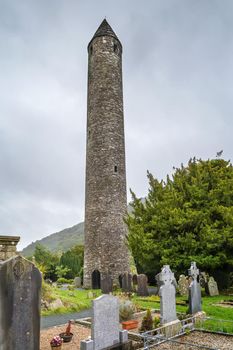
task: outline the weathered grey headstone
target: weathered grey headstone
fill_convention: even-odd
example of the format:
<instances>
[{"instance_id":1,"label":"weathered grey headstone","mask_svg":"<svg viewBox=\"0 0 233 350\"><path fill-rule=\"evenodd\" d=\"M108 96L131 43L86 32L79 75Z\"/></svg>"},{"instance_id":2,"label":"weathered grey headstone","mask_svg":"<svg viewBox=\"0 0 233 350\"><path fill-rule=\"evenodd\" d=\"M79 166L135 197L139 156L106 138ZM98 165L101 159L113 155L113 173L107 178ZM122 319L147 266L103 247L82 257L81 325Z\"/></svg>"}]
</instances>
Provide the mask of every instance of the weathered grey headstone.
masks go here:
<instances>
[{"instance_id":1,"label":"weathered grey headstone","mask_svg":"<svg viewBox=\"0 0 233 350\"><path fill-rule=\"evenodd\" d=\"M81 279L82 278L78 276L74 278L74 284L75 288L81 288L82 284Z\"/></svg>"},{"instance_id":2,"label":"weathered grey headstone","mask_svg":"<svg viewBox=\"0 0 233 350\"><path fill-rule=\"evenodd\" d=\"M93 310L91 332L91 337L94 342L94 350L100 350L112 346L115 344L120 343L119 326L119 303L117 298L111 295L103 295L98 298L92 301L93 305Z\"/></svg>"},{"instance_id":3,"label":"weathered grey headstone","mask_svg":"<svg viewBox=\"0 0 233 350\"><path fill-rule=\"evenodd\" d=\"M176 293L174 273L170 270L170 266L168 265L164 265L159 275L159 279L161 283L160 290L159 288L160 302L160 319L162 324L163 324L177 320L176 309Z\"/></svg>"},{"instance_id":4,"label":"weathered grey headstone","mask_svg":"<svg viewBox=\"0 0 233 350\"><path fill-rule=\"evenodd\" d=\"M130 273L128 273L128 292L132 292L133 288L132 287L132 274Z\"/></svg>"},{"instance_id":5,"label":"weathered grey headstone","mask_svg":"<svg viewBox=\"0 0 233 350\"><path fill-rule=\"evenodd\" d=\"M215 296L219 295L219 292L217 283L214 278L215 277L210 277L208 283L208 291L210 296Z\"/></svg>"},{"instance_id":6,"label":"weathered grey headstone","mask_svg":"<svg viewBox=\"0 0 233 350\"><path fill-rule=\"evenodd\" d=\"M40 301L41 279L41 274L34 264L20 256L17 256L0 263L0 350L39 350L40 346Z\"/></svg>"},{"instance_id":7,"label":"weathered grey headstone","mask_svg":"<svg viewBox=\"0 0 233 350\"><path fill-rule=\"evenodd\" d=\"M133 287L133 291L136 292L137 290L137 276L135 273L132 278Z\"/></svg>"},{"instance_id":8,"label":"weathered grey headstone","mask_svg":"<svg viewBox=\"0 0 233 350\"><path fill-rule=\"evenodd\" d=\"M111 293L113 290L113 282L111 276L107 273L102 275L101 283L101 287L102 293L107 294Z\"/></svg>"},{"instance_id":9,"label":"weathered grey headstone","mask_svg":"<svg viewBox=\"0 0 233 350\"><path fill-rule=\"evenodd\" d=\"M128 274L126 271L122 276L122 291L127 292L128 292Z\"/></svg>"},{"instance_id":10,"label":"weathered grey headstone","mask_svg":"<svg viewBox=\"0 0 233 350\"><path fill-rule=\"evenodd\" d=\"M188 278L184 275L180 275L179 277L178 284L178 288L180 295L184 296L188 296L189 292L189 283Z\"/></svg>"},{"instance_id":11,"label":"weathered grey headstone","mask_svg":"<svg viewBox=\"0 0 233 350\"><path fill-rule=\"evenodd\" d=\"M148 280L146 275L145 274L141 274L137 276L137 280L138 284L137 293L139 296L147 296L149 295L147 283Z\"/></svg>"},{"instance_id":12,"label":"weathered grey headstone","mask_svg":"<svg viewBox=\"0 0 233 350\"><path fill-rule=\"evenodd\" d=\"M189 312L190 314L194 314L202 310L201 299L201 290L200 285L197 279L198 279L199 274L199 270L196 265L196 262L192 262L191 265L190 269L188 271L189 276L192 278L192 281L189 287Z\"/></svg>"}]
</instances>

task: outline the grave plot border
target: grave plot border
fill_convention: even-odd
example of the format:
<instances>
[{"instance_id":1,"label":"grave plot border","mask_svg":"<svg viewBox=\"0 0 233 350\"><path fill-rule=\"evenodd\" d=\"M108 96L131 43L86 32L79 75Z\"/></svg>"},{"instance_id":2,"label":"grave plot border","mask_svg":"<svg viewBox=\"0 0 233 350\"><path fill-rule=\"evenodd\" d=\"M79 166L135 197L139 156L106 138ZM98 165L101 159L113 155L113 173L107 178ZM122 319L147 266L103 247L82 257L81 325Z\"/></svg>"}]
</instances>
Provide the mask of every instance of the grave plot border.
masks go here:
<instances>
[{"instance_id":1,"label":"grave plot border","mask_svg":"<svg viewBox=\"0 0 233 350\"><path fill-rule=\"evenodd\" d=\"M233 330L233 321L227 320L216 319L209 317L204 317L198 320L195 315L181 321L181 326L177 333L176 331L176 325L172 326L171 325L167 326L165 325L156 329L149 331L143 333L139 335L144 344L143 349L148 349L154 347L163 343L168 343L170 342L179 343L177 338L190 332L197 331L228 336L232 336L233 338L233 333L224 332L224 326L228 323L231 325ZM193 348L200 349L217 350L219 349L193 343ZM211 322L217 324L219 327L219 331L218 329L214 330L210 328L208 330L208 324L211 324ZM170 337L166 337L166 331L169 326L169 333L174 335ZM192 346L192 343L183 343L181 344ZM206 323L206 326L203 325Z\"/></svg>"}]
</instances>

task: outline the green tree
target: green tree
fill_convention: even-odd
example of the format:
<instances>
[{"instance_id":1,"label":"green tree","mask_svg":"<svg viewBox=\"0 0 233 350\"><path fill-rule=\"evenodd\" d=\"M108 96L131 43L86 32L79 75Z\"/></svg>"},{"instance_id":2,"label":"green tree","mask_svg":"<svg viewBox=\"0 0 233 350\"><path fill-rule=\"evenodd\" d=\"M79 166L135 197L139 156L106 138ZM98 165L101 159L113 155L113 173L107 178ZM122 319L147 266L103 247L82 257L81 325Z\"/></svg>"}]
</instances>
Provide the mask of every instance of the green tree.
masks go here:
<instances>
[{"instance_id":1,"label":"green tree","mask_svg":"<svg viewBox=\"0 0 233 350\"><path fill-rule=\"evenodd\" d=\"M66 277L67 273L71 270L68 268L63 266L63 265L60 265L56 266L55 272L58 278Z\"/></svg>"},{"instance_id":2,"label":"green tree","mask_svg":"<svg viewBox=\"0 0 233 350\"><path fill-rule=\"evenodd\" d=\"M143 272L153 275L158 272L163 264L170 264L173 270L179 273L184 273L190 265L190 261L196 261L200 268L211 273L216 276L220 273L232 271L233 267L233 168L231 163L222 159L204 160L192 158L186 167L175 168L172 177L167 176L166 181L159 181L148 171L149 187L148 195L144 203L132 192L132 213L128 214L126 220L129 230L128 240L139 272Z\"/></svg>"},{"instance_id":3,"label":"green tree","mask_svg":"<svg viewBox=\"0 0 233 350\"><path fill-rule=\"evenodd\" d=\"M83 245L77 245L62 254L60 260L60 265L61 265L68 268L69 270L66 274L67 279L68 278L73 278L79 275L81 278L81 271L83 266L84 256L84 249Z\"/></svg>"},{"instance_id":4,"label":"green tree","mask_svg":"<svg viewBox=\"0 0 233 350\"><path fill-rule=\"evenodd\" d=\"M59 263L59 256L56 254L51 253L47 248L40 244L37 244L35 248L34 255L35 261L38 266L40 266L43 271L44 276L45 280L47 278L54 280L56 280L56 267Z\"/></svg>"}]
</instances>

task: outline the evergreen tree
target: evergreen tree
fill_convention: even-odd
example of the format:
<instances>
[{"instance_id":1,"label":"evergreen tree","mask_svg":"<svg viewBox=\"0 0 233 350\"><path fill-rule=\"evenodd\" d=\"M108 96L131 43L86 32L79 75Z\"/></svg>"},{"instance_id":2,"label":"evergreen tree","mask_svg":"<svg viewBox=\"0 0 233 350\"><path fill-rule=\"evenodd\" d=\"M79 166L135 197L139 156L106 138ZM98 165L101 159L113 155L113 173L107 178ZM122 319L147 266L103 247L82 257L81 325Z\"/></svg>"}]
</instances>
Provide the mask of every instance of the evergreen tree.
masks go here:
<instances>
[{"instance_id":1,"label":"evergreen tree","mask_svg":"<svg viewBox=\"0 0 233 350\"><path fill-rule=\"evenodd\" d=\"M171 178L168 175L166 181L159 181L148 171L149 187L148 195L144 203L132 192L132 213L127 216L126 220L129 230L128 240L139 272L155 275L159 271L163 264L169 264L176 273L185 273L191 261L196 261L200 268L214 275L219 279L219 273L233 271L233 168L231 163L222 159L214 159L205 161L192 158L186 167L176 168Z\"/></svg>"}]
</instances>

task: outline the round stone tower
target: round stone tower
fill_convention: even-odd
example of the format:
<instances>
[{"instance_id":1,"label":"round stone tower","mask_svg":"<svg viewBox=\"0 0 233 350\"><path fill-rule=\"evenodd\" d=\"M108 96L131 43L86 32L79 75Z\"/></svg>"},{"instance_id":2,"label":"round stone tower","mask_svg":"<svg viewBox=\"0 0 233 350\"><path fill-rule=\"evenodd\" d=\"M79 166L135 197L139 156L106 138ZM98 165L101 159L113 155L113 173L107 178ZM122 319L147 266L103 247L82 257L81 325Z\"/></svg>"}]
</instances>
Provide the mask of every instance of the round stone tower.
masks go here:
<instances>
[{"instance_id":1,"label":"round stone tower","mask_svg":"<svg viewBox=\"0 0 233 350\"><path fill-rule=\"evenodd\" d=\"M126 227L123 220L127 210L126 183L125 156L123 102L122 79L122 46L119 40L106 20L103 21L88 46L88 86L87 119L86 174L85 223L84 281L84 287L100 288L101 277L109 274L115 283L118 283L119 275L129 270L129 254L126 242Z\"/></svg>"}]
</instances>

